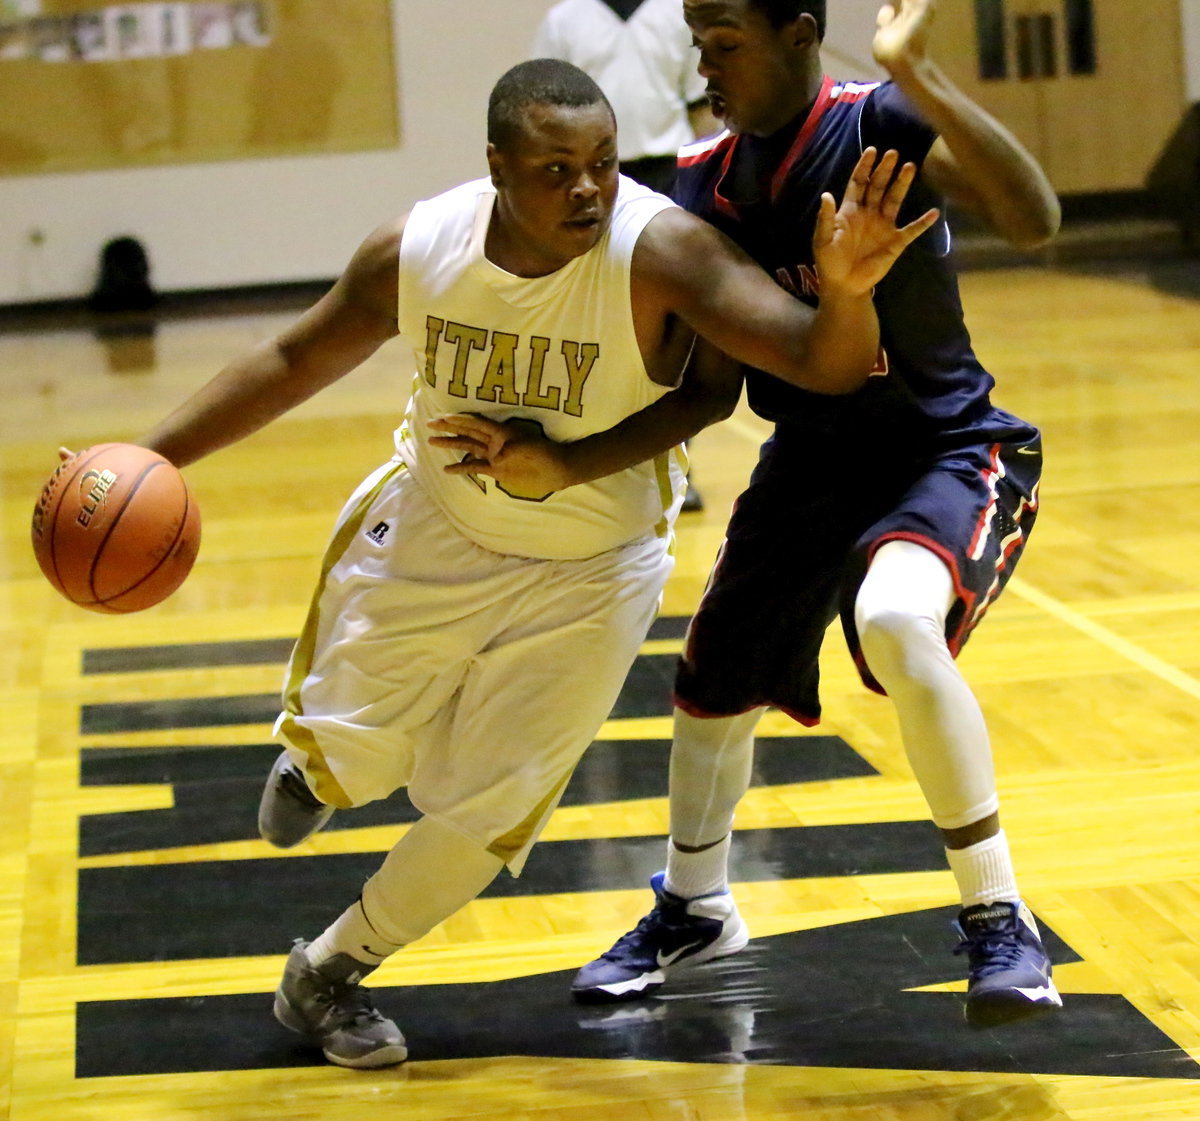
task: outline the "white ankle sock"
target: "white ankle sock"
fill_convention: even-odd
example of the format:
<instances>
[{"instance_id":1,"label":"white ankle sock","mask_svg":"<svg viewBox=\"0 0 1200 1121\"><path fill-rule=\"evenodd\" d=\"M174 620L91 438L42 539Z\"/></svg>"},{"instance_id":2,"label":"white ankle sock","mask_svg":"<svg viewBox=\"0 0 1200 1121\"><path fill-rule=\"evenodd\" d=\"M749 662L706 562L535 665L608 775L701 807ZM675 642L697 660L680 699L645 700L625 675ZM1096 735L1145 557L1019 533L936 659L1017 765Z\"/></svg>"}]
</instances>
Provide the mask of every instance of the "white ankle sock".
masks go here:
<instances>
[{"instance_id":1,"label":"white ankle sock","mask_svg":"<svg viewBox=\"0 0 1200 1121\"><path fill-rule=\"evenodd\" d=\"M355 960L373 967L377 966L399 947L383 941L376 932L367 919L360 899L353 904L307 947L306 953L311 965L316 966L339 953L346 953Z\"/></svg>"},{"instance_id":2,"label":"white ankle sock","mask_svg":"<svg viewBox=\"0 0 1200 1121\"><path fill-rule=\"evenodd\" d=\"M964 907L1003 901L1018 902L1020 898L1005 833L1001 829L995 835L973 845L960 849L946 850L949 865L958 885Z\"/></svg>"},{"instance_id":3,"label":"white ankle sock","mask_svg":"<svg viewBox=\"0 0 1200 1121\"><path fill-rule=\"evenodd\" d=\"M681 852L669 841L666 875L663 886L667 891L686 899L728 891L728 857L731 845L731 834L727 834L723 840L699 852Z\"/></svg>"},{"instance_id":4,"label":"white ankle sock","mask_svg":"<svg viewBox=\"0 0 1200 1121\"><path fill-rule=\"evenodd\" d=\"M434 819L422 817L395 844L376 873L365 883L361 897L308 946L308 958L315 965L340 952L374 967L398 949L418 939L477 896L503 867L502 859L488 852L484 847Z\"/></svg>"}]
</instances>

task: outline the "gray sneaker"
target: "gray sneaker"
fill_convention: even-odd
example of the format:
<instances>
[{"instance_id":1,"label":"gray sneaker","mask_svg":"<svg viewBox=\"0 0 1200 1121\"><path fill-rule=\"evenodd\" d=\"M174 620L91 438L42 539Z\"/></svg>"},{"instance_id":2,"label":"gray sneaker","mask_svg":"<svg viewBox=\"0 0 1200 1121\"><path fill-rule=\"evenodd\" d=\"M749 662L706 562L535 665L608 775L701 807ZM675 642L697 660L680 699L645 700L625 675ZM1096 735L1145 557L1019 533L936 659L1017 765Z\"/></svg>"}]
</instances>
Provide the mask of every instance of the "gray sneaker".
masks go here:
<instances>
[{"instance_id":1,"label":"gray sneaker","mask_svg":"<svg viewBox=\"0 0 1200 1121\"><path fill-rule=\"evenodd\" d=\"M369 990L357 983L375 968L340 953L315 967L309 964L306 952L307 943L298 939L288 957L283 977L274 999L274 1016L284 1027L303 1035L333 1063L350 1068L375 1068L399 1064L408 1057L404 1037L394 1022L384 1017L374 1008Z\"/></svg>"},{"instance_id":2,"label":"gray sneaker","mask_svg":"<svg viewBox=\"0 0 1200 1121\"><path fill-rule=\"evenodd\" d=\"M294 846L321 829L333 814L335 808L322 802L311 792L303 775L284 750L277 758L268 776L261 798L258 817L258 828L262 837L276 847L287 848Z\"/></svg>"}]
</instances>

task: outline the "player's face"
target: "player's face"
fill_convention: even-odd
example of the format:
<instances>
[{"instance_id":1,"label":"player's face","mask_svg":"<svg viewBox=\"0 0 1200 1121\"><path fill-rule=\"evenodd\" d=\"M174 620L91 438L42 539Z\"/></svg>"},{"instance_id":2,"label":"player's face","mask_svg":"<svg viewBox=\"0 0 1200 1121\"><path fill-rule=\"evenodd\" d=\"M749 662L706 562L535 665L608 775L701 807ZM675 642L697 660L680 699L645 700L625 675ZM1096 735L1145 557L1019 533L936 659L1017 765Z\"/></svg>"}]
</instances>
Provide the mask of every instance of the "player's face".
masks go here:
<instances>
[{"instance_id":1,"label":"player's face","mask_svg":"<svg viewBox=\"0 0 1200 1121\"><path fill-rule=\"evenodd\" d=\"M489 233L489 248L498 247L504 259L497 262L522 275L537 275L552 271L594 247L609 226L618 186L616 127L609 106L601 102L588 106L531 105L526 112L522 131L503 151L489 145L489 162L498 193L496 215ZM520 267L510 267L505 261L516 262Z\"/></svg>"},{"instance_id":2,"label":"player's face","mask_svg":"<svg viewBox=\"0 0 1200 1121\"><path fill-rule=\"evenodd\" d=\"M810 53L816 51L815 24L802 19L777 28L748 0L684 0L684 15L700 53L699 72L707 81L706 91L714 113L733 131L765 136L782 127L803 109L810 95L804 80Z\"/></svg>"}]
</instances>

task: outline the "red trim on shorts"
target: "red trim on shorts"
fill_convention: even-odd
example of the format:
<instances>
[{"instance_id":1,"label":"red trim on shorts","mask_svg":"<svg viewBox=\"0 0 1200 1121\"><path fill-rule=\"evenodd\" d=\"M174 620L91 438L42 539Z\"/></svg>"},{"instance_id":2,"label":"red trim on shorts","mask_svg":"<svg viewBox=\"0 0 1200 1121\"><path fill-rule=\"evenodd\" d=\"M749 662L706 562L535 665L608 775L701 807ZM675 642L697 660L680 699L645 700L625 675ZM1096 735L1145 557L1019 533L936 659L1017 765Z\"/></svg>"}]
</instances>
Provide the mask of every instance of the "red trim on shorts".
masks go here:
<instances>
[{"instance_id":1,"label":"red trim on shorts","mask_svg":"<svg viewBox=\"0 0 1200 1121\"><path fill-rule=\"evenodd\" d=\"M974 554L984 533L990 525L998 503L998 499L996 483L1003 474L1002 465L999 458L1000 444L993 444L989 452L990 468L980 472L990 497L989 501L981 513L966 551L968 558Z\"/></svg>"},{"instance_id":2,"label":"red trim on shorts","mask_svg":"<svg viewBox=\"0 0 1200 1121\"><path fill-rule=\"evenodd\" d=\"M820 717L801 713L786 707L767 703L751 705L734 712L716 713L699 708L675 694L672 699L672 705L696 719L722 719L741 715L762 708L774 707L798 723L806 727L814 727L820 723Z\"/></svg>"},{"instance_id":3,"label":"red trim on shorts","mask_svg":"<svg viewBox=\"0 0 1200 1121\"><path fill-rule=\"evenodd\" d=\"M857 669L862 683L865 687L881 696L887 696L887 692L880 683L876 680L868 667L860 644L850 653Z\"/></svg>"},{"instance_id":4,"label":"red trim on shorts","mask_svg":"<svg viewBox=\"0 0 1200 1121\"><path fill-rule=\"evenodd\" d=\"M791 719L805 727L814 727L820 725L820 717L809 714L804 714L784 706L771 706L777 708Z\"/></svg>"}]
</instances>

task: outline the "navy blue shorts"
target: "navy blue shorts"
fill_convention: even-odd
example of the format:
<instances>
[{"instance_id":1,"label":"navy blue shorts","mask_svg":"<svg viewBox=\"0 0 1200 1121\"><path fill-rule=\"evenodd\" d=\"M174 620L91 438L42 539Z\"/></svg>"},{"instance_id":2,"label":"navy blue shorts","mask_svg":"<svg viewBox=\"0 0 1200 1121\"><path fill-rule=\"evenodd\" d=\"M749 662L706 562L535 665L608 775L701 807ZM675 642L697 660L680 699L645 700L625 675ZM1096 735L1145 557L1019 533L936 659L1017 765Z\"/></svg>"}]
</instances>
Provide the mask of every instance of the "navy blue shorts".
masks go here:
<instances>
[{"instance_id":1,"label":"navy blue shorts","mask_svg":"<svg viewBox=\"0 0 1200 1121\"><path fill-rule=\"evenodd\" d=\"M946 640L955 656L1002 589L1018 561L1036 516L1042 459L1037 431L1028 428L1019 439L970 445L920 460L884 450L867 456L832 455L797 441L768 440L748 487L735 504L724 543L689 631L676 676L675 704L699 717L732 715L762 706L775 706L804 724L816 724L820 716L818 655L826 629L839 612L848 645L867 687L883 692L864 665L854 622L854 601L873 554L882 544L895 539L917 542L941 556L952 575L957 598L947 617Z\"/></svg>"}]
</instances>

